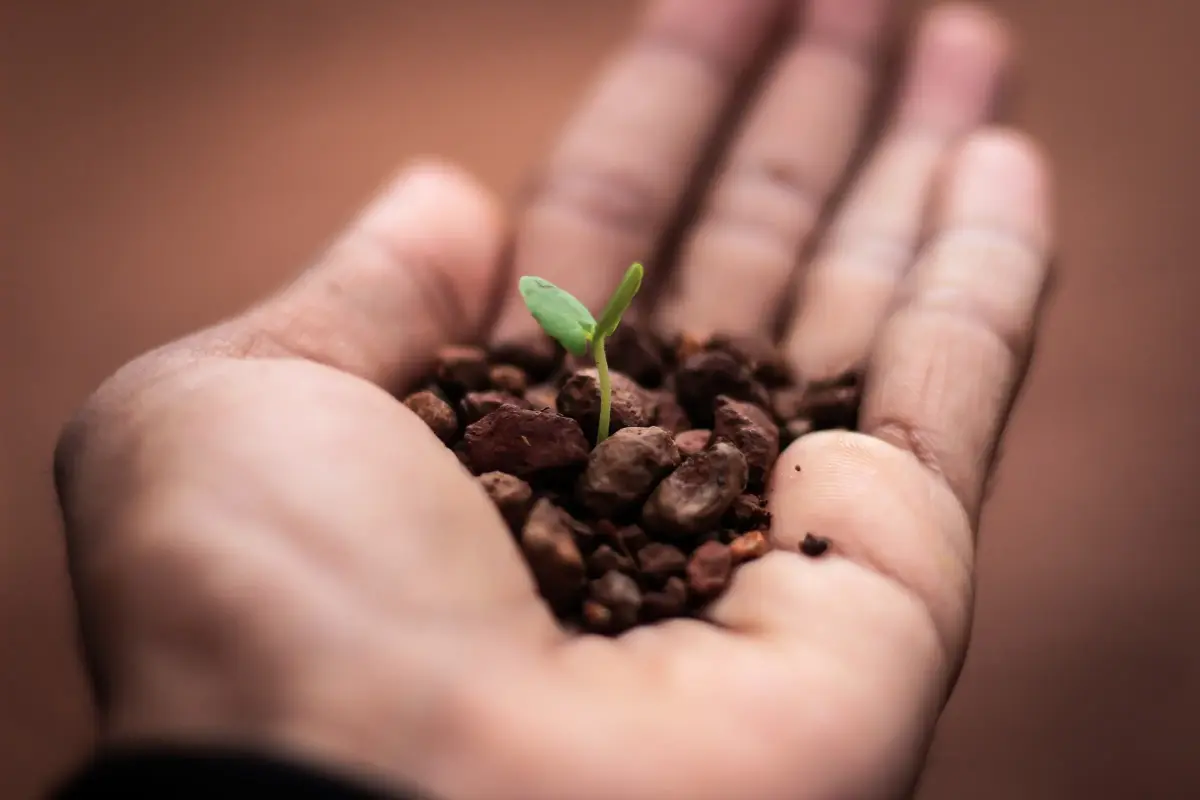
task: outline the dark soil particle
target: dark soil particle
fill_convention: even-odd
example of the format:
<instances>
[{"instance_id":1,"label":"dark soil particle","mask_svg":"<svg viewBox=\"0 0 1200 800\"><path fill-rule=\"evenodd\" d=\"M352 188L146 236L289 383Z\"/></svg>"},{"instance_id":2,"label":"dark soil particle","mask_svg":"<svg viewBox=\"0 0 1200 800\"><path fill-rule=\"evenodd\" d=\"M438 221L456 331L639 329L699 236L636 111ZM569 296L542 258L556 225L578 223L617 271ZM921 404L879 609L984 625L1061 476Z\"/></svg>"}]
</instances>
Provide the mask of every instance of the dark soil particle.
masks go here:
<instances>
[{"instance_id":1,"label":"dark soil particle","mask_svg":"<svg viewBox=\"0 0 1200 800\"><path fill-rule=\"evenodd\" d=\"M802 541L800 546L800 550L804 555L815 558L819 557L827 552L830 543L828 539L808 533Z\"/></svg>"},{"instance_id":2,"label":"dark soil particle","mask_svg":"<svg viewBox=\"0 0 1200 800\"><path fill-rule=\"evenodd\" d=\"M856 427L861 386L857 374L815 384L792 374L774 345L746 337L680 335L668 341L628 321L608 341L613 388L611 436L595 445L600 406L598 373L590 362L567 356L549 340L489 350L465 346L443 348L423 389L404 398L404 402L458 457L477 478L517 540L540 592L567 630L608 635L675 618L697 616L727 589L737 569L769 553L771 516L765 493L781 450L811 431ZM829 541L809 533L798 550L815 558L829 550Z\"/></svg>"}]
</instances>

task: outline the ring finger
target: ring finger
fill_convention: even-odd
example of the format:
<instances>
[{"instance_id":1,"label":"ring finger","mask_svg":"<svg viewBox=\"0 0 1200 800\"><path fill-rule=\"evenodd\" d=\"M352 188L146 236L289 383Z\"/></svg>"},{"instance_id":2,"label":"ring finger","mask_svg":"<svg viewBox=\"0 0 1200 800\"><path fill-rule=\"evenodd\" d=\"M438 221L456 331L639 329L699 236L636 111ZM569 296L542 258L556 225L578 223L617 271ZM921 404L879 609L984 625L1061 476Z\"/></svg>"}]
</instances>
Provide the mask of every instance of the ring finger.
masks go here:
<instances>
[{"instance_id":1,"label":"ring finger","mask_svg":"<svg viewBox=\"0 0 1200 800\"><path fill-rule=\"evenodd\" d=\"M958 136L985 121L997 91L1006 48L1004 33L992 17L969 6L952 5L932 10L921 27L892 121L855 184L804 281L800 312L784 342L792 361L807 374L816 359L809 357L800 363L802 345L820 335L837 335L846 327L864 328L858 303L872 309L889 299L894 281L911 260L928 193L940 164ZM768 335L787 290L833 187L847 167L870 97L867 56L848 61L841 86L825 79L826 102L812 121L779 117L768 125L769 112L760 111L762 122L750 128L739 146L743 154L731 160L731 175L738 164L757 165L760 174L774 163L793 164L793 174L806 176L791 193L790 214L782 205L785 193L765 182L742 182L741 197L732 197L738 182L726 180L719 184L709 208L756 208L775 202L774 216L755 211L756 226L729 224L744 217L711 212L698 228L685 255L679 296L666 310L668 326ZM803 74L797 69L794 87L780 81L762 103L805 107L795 99ZM845 279L846 264L869 266L878 289L852 271ZM871 297L841 303L846 283L854 283L854 293L875 289ZM854 342L864 337L847 333L843 336ZM827 289L832 273L836 294ZM804 129L827 132L820 138ZM831 120L830 109L841 109Z\"/></svg>"}]
</instances>

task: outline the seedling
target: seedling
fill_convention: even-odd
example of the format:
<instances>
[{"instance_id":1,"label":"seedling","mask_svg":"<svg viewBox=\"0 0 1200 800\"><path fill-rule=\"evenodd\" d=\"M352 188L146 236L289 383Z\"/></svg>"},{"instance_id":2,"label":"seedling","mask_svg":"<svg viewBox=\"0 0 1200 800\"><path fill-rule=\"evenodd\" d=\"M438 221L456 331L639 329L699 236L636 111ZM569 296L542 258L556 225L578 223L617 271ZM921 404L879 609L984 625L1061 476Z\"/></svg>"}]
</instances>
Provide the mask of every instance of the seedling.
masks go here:
<instances>
[{"instance_id":1,"label":"seedling","mask_svg":"<svg viewBox=\"0 0 1200 800\"><path fill-rule=\"evenodd\" d=\"M586 356L590 343L597 369L601 403L597 436L597 444L608 438L611 414L611 383L605 350L605 340L614 333L640 287L644 272L642 264L634 263L627 271L597 321L586 307L574 296L550 282L538 277L524 275L519 282L519 290L529 311L546 333L561 344L567 351L577 356Z\"/></svg>"}]
</instances>

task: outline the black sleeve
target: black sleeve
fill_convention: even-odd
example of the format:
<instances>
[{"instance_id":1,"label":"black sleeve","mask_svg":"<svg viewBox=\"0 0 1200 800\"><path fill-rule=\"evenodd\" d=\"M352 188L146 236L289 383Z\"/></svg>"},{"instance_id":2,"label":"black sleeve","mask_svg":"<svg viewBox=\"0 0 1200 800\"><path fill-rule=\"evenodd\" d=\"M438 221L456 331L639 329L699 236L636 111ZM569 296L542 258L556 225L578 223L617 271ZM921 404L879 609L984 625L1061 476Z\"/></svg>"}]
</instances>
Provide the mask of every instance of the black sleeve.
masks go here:
<instances>
[{"instance_id":1,"label":"black sleeve","mask_svg":"<svg viewBox=\"0 0 1200 800\"><path fill-rule=\"evenodd\" d=\"M427 796L383 791L358 778L337 774L314 766L267 755L236 751L156 749L101 752L50 794L51 800L98 800L102 798L173 800L232 800L268 798L286 798L290 800L431 800Z\"/></svg>"}]
</instances>

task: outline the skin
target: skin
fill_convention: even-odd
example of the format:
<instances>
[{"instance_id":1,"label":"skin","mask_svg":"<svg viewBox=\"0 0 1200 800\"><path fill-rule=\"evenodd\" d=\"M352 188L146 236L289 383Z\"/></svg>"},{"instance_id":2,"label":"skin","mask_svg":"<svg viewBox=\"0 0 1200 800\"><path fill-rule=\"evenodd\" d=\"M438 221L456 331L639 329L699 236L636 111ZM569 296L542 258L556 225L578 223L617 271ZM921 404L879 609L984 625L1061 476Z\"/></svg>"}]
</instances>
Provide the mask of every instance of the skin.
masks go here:
<instances>
[{"instance_id":1,"label":"skin","mask_svg":"<svg viewBox=\"0 0 1200 800\"><path fill-rule=\"evenodd\" d=\"M608 640L564 635L544 608L500 518L451 453L393 396L421 375L438 345L472 339L518 340L537 330L515 291L516 274L542 274L594 307L606 300L630 262L647 257L679 205L708 135L732 97L734 71L754 58L786 4L777 0L659 0L610 64L548 158L528 202L510 216L471 178L446 163L409 167L317 262L288 287L238 316L136 359L105 382L63 432L55 464L87 659L95 681L104 742L232 743L295 755L451 800L601 798L885 798L910 791L969 642L976 521L994 454L1028 361L1051 248L1046 167L1027 137L994 126L993 111L1009 43L998 21L971 7L939 7L922 21L891 118L825 230L815 226L860 134L890 4L881 0L813 0L744 119L684 245L667 291L646 294L661 325L759 331L797 283L800 300L782 338L796 367L817 378L860 363L868 368L861 431L808 436L783 454L773 487L775 553L743 569L708 621L677 621ZM821 560L795 553L807 531L833 541Z\"/></svg>"}]
</instances>

